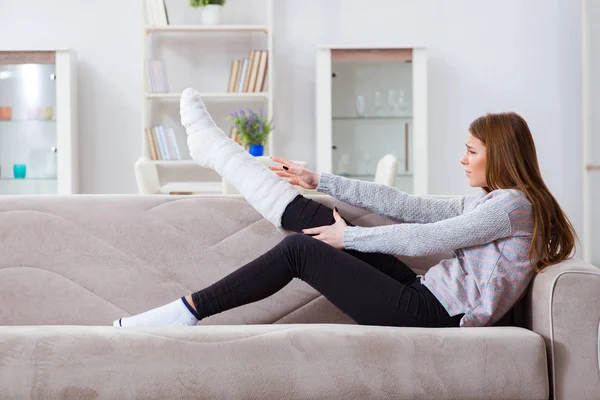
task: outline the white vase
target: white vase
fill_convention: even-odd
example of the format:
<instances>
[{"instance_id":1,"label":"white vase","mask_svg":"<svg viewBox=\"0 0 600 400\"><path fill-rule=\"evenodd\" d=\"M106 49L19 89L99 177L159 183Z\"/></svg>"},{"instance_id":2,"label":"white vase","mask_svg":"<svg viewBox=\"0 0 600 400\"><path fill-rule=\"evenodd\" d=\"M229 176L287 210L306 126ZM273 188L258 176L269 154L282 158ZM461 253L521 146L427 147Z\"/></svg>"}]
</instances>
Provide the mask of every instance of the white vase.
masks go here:
<instances>
[{"instance_id":1,"label":"white vase","mask_svg":"<svg viewBox=\"0 0 600 400\"><path fill-rule=\"evenodd\" d=\"M220 14L222 7L221 5L210 4L202 7L202 25L215 25L219 24Z\"/></svg>"}]
</instances>

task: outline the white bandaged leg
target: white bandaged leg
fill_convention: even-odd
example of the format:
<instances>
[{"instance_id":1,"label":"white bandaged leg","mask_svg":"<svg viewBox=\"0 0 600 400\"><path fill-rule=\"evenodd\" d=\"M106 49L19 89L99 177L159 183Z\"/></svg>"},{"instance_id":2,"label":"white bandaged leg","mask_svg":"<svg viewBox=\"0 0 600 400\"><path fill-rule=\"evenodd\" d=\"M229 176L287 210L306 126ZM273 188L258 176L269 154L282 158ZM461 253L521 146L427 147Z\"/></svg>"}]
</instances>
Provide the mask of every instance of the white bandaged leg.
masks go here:
<instances>
[{"instance_id":1,"label":"white bandaged leg","mask_svg":"<svg viewBox=\"0 0 600 400\"><path fill-rule=\"evenodd\" d=\"M238 190L241 195L266 219L278 228L281 228L281 218L286 207L294 198L300 194L293 186L282 179L261 163L218 128L208 112L198 92L190 87L183 91L180 104L181 121L187 132L188 136L187 142L192 159L201 166L213 169Z\"/></svg>"}]
</instances>

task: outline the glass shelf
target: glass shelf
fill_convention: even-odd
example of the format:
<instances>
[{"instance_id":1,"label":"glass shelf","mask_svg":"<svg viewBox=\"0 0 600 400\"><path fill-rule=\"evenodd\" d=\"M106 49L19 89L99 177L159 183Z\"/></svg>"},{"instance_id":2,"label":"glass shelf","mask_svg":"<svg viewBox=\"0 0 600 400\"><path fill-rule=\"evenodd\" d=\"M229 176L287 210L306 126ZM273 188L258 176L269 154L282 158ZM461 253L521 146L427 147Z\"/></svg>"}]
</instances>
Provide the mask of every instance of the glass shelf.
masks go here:
<instances>
[{"instance_id":1,"label":"glass shelf","mask_svg":"<svg viewBox=\"0 0 600 400\"><path fill-rule=\"evenodd\" d=\"M403 121L412 120L412 116L366 116L362 117L358 116L334 116L331 120L338 121L344 121L367 120L384 120L399 121Z\"/></svg>"}]
</instances>

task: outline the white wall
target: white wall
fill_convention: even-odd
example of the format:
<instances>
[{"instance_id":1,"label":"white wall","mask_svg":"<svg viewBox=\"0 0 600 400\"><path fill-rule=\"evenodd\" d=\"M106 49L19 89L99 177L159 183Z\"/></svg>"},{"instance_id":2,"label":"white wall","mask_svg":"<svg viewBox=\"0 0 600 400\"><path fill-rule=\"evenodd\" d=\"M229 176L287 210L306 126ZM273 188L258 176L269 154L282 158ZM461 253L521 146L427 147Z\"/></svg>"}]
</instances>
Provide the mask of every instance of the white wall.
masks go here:
<instances>
[{"instance_id":1,"label":"white wall","mask_svg":"<svg viewBox=\"0 0 600 400\"><path fill-rule=\"evenodd\" d=\"M430 180L432 193L460 193L469 192L459 161L469 122L484 113L513 110L521 114L529 123L536 140L540 165L546 181L577 227L581 229L581 89L580 2L553 0L508 0L502 1L446 0L275 0L275 116L280 132L274 140L276 152L281 156L306 160L314 167L314 47L319 44L357 44L422 45L428 47L430 59L429 120L432 165ZM80 79L81 190L86 193L133 193L136 189L132 167L141 150L141 34L141 2L137 0L107 0L100 2L73 0L0 0L0 49L70 47L78 51ZM228 0L226 7L238 16L251 11L247 8L250 0ZM173 18L189 18L190 10L180 8L172 12ZM171 1L167 4L182 7L186 0Z\"/></svg>"},{"instance_id":2,"label":"white wall","mask_svg":"<svg viewBox=\"0 0 600 400\"><path fill-rule=\"evenodd\" d=\"M591 121L592 139L590 145L591 163L600 165L600 113L596 111L600 109L600 74L597 72L600 71L600 23L600 0L588 0L589 9L590 45L590 53L591 103ZM597 246L593 249L592 262L596 265L600 265L600 246L597 245L600 241L600 172L593 172L591 182L592 208L592 234L593 242Z\"/></svg>"}]
</instances>

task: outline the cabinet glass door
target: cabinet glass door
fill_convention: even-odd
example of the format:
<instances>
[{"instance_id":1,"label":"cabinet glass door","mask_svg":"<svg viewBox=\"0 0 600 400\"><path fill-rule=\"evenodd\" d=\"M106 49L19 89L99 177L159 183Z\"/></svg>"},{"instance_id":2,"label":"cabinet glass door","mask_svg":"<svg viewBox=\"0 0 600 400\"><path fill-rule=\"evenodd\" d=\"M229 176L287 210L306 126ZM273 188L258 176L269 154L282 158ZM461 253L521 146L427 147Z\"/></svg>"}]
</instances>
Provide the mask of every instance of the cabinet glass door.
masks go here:
<instances>
[{"instance_id":1,"label":"cabinet glass door","mask_svg":"<svg viewBox=\"0 0 600 400\"><path fill-rule=\"evenodd\" d=\"M55 194L57 190L57 143L56 112L56 73L54 52L0 52L0 194Z\"/></svg>"},{"instance_id":2,"label":"cabinet glass door","mask_svg":"<svg viewBox=\"0 0 600 400\"><path fill-rule=\"evenodd\" d=\"M413 186L412 115L413 81L411 60L401 51L373 51L333 50L331 62L332 70L332 91L331 95L332 107L332 170L333 174L361 180L374 181L379 160L389 154L396 158L398 165L395 187L406 192L412 192Z\"/></svg>"}]
</instances>

